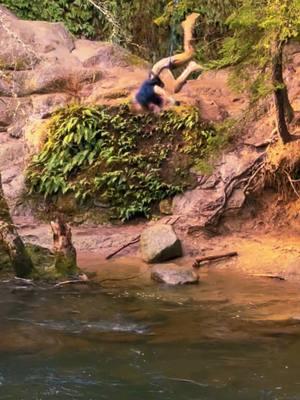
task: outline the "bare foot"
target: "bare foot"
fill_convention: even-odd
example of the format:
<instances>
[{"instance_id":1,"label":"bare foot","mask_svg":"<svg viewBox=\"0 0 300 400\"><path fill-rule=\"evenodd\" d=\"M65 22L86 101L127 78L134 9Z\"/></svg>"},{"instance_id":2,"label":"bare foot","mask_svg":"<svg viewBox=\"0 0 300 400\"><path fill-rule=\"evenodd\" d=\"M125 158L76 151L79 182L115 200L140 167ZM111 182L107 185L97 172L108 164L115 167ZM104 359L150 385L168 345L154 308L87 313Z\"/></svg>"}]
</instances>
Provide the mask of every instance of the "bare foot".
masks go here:
<instances>
[{"instance_id":1,"label":"bare foot","mask_svg":"<svg viewBox=\"0 0 300 400\"><path fill-rule=\"evenodd\" d=\"M189 14L186 18L181 24L181 25L183 29L187 26L193 27L197 19L199 18L200 14L198 13L191 13L193 14Z\"/></svg>"},{"instance_id":2,"label":"bare foot","mask_svg":"<svg viewBox=\"0 0 300 400\"><path fill-rule=\"evenodd\" d=\"M192 72L200 71L204 70L204 67L194 61L191 61L188 65L189 71Z\"/></svg>"}]
</instances>

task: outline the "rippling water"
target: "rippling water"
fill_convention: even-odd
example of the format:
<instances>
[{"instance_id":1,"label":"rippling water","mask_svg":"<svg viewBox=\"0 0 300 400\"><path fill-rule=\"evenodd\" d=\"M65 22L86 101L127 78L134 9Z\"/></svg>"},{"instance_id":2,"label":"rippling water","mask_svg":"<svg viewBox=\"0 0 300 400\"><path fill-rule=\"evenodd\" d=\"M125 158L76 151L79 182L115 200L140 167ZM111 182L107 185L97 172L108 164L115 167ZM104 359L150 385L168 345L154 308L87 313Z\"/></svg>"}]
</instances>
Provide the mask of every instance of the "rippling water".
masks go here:
<instances>
[{"instance_id":1,"label":"rippling water","mask_svg":"<svg viewBox=\"0 0 300 400\"><path fill-rule=\"evenodd\" d=\"M223 272L214 272L208 274L199 286L172 288L156 285L144 287L87 288L83 289L67 288L47 291L13 292L7 287L1 287L0 304L1 329L0 334L0 400L25 400L72 399L149 400L215 400L300 399L300 287L269 280L251 279Z\"/></svg>"}]
</instances>

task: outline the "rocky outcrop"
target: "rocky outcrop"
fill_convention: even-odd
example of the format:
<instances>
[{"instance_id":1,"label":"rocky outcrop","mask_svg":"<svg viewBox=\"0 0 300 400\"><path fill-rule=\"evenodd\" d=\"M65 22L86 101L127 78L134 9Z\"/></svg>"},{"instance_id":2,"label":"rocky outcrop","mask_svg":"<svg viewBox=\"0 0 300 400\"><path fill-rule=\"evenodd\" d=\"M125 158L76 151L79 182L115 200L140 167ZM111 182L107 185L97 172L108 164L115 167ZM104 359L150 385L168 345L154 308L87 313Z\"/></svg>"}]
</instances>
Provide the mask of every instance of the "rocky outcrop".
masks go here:
<instances>
[{"instance_id":1,"label":"rocky outcrop","mask_svg":"<svg viewBox=\"0 0 300 400\"><path fill-rule=\"evenodd\" d=\"M149 67L144 61L118 46L102 42L94 42L82 39L76 40L65 28L62 24L37 21L24 21L17 18L3 7L0 6L0 93L0 168L3 178L3 186L6 196L14 214L26 212L20 205L24 186L24 170L28 156L40 150L45 138L40 126L57 108L74 102L113 105L129 100L143 79L147 76ZM233 95L226 83L228 72L218 72L214 73L205 73L196 81L187 83L178 98L185 103L196 105L201 108L203 118L214 120L221 120L228 116L236 116L246 105L245 97ZM181 212L182 207L177 201L174 210Z\"/></svg>"},{"instance_id":2,"label":"rocky outcrop","mask_svg":"<svg viewBox=\"0 0 300 400\"><path fill-rule=\"evenodd\" d=\"M118 46L107 43L82 40L76 40L65 28L62 24L37 21L24 21L17 18L0 5L0 168L3 178L3 188L13 213L23 212L20 207L16 207L21 200L21 195L24 188L24 178L23 174L28 156L39 150L45 138L40 133L39 126L58 108L74 102L99 103L113 104L124 101L139 84L146 74L145 63Z\"/></svg>"},{"instance_id":3,"label":"rocky outcrop","mask_svg":"<svg viewBox=\"0 0 300 400\"><path fill-rule=\"evenodd\" d=\"M63 24L20 20L0 5L0 168L3 178L3 187L13 214L22 213L26 210L17 204L22 203L22 192L24 188L24 172L28 156L39 150L45 138L38 127L58 108L74 102L114 105L129 101L141 82L148 74L149 65L120 47L109 43L88 41L82 39L76 40L65 28ZM266 111L264 122L257 118L237 142L235 149L229 151L217 162L214 174L208 177L196 172L198 183L196 188L175 198L172 208L173 214L183 216L179 221L192 229L206 226L217 221L222 214L239 209L243 204L247 194L246 179L253 175L263 159L265 151L273 129L272 109ZM243 95L234 93L227 83L230 70L204 72L197 80L189 81L176 97L184 104L191 104L200 108L203 120L221 121L227 118L238 118L248 105L247 98ZM299 88L297 80L297 73L300 68L299 56L300 48L296 46L288 55L289 63L285 77L290 90L291 99L294 105L299 106ZM169 214L170 208L163 207L162 212Z\"/></svg>"},{"instance_id":4,"label":"rocky outcrop","mask_svg":"<svg viewBox=\"0 0 300 400\"><path fill-rule=\"evenodd\" d=\"M173 201L173 214L182 216L184 220L184 224L189 225L189 230L192 231L216 224L221 216L227 213L232 213L241 209L245 201L247 193L249 178L254 175L257 170L263 163L266 147L260 148L250 147L242 143L238 149L224 154L216 165L214 173L210 176L204 176L198 175L198 184L196 188L175 197Z\"/></svg>"},{"instance_id":5,"label":"rocky outcrop","mask_svg":"<svg viewBox=\"0 0 300 400\"><path fill-rule=\"evenodd\" d=\"M264 163L269 145L276 141L277 137L273 106L272 102L264 101L264 104L259 104L251 110L240 121L238 136L234 136L234 147L226 151L215 164L215 169L212 175L207 176L197 173L198 184L196 188L175 197L172 208L173 214L181 216L181 224L188 227L188 231L192 232L215 225L223 215L236 215L244 204L249 193L254 192L263 187L259 173L264 167ZM230 70L222 70L215 72L211 71L201 75L199 79L188 84L182 95L186 101L192 101L193 93L193 88L198 88L197 96L194 96L194 104L198 102L204 118L216 121L227 115L230 118L239 116L242 109L248 104L244 97L229 90L227 80ZM296 113L300 110L298 76L300 69L300 47L298 43L293 43L286 48L286 57L285 80L288 87L290 100ZM291 126L291 130L296 129Z\"/></svg>"},{"instance_id":6,"label":"rocky outcrop","mask_svg":"<svg viewBox=\"0 0 300 400\"><path fill-rule=\"evenodd\" d=\"M200 75L199 79L189 81L180 95L180 100L185 103L191 104L199 108L201 111L202 118L209 121L222 121L227 118L236 118L240 115L241 111L246 109L248 105L248 98L243 94L234 92L228 85L228 79L230 74L230 70L226 69L227 70L208 71Z\"/></svg>"},{"instance_id":7,"label":"rocky outcrop","mask_svg":"<svg viewBox=\"0 0 300 400\"><path fill-rule=\"evenodd\" d=\"M179 266L175 264L157 264L151 268L151 276L152 280L170 285L194 284L199 282L199 277L197 273L193 269Z\"/></svg>"},{"instance_id":8,"label":"rocky outcrop","mask_svg":"<svg viewBox=\"0 0 300 400\"><path fill-rule=\"evenodd\" d=\"M172 227L172 226L164 224L158 224L151 227L147 228L142 232L140 242L140 247L143 260L149 263L154 263L161 262L173 259L182 256L182 248L180 240L177 237Z\"/></svg>"}]
</instances>

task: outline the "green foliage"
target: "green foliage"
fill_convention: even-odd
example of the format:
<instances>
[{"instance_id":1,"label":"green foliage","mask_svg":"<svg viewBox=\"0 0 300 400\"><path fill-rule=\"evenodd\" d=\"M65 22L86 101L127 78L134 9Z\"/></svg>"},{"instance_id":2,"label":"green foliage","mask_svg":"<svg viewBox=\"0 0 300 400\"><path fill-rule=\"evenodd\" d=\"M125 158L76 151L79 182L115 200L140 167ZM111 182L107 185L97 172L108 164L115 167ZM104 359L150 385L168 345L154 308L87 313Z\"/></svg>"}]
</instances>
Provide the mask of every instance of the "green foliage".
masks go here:
<instances>
[{"instance_id":1,"label":"green foliage","mask_svg":"<svg viewBox=\"0 0 300 400\"><path fill-rule=\"evenodd\" d=\"M227 119L224 121L214 125L215 135L210 135L209 132L204 132L204 135L206 135L207 141L205 149L203 150L201 158L196 159L195 162L194 169L204 175L208 175L212 174L214 167L214 163L217 156L220 151L227 145L231 138L236 122L232 119Z\"/></svg>"},{"instance_id":2,"label":"green foliage","mask_svg":"<svg viewBox=\"0 0 300 400\"><path fill-rule=\"evenodd\" d=\"M2 3L23 19L42 20L57 22L63 22L74 35L103 40L111 40L129 48L133 52L153 62L159 58L168 54L171 29L171 25L175 25L175 50L180 50L182 43L182 34L180 23L188 12L198 11L201 15L197 30L198 44L197 48L198 58L203 60L215 55L222 35L228 30L224 22L238 0L179 0L175 8L173 1L163 0L147 0L147 4L142 0L95 0L95 3L101 5L102 13L87 0L3 0Z\"/></svg>"},{"instance_id":3,"label":"green foliage","mask_svg":"<svg viewBox=\"0 0 300 400\"><path fill-rule=\"evenodd\" d=\"M175 3L173 0L165 2L167 3L165 7L163 15L156 19L156 24L164 24L169 23L172 18L177 24L184 19L186 15L192 12L196 12L200 13L203 22L207 24L216 24L218 23L224 27L224 23L232 8L238 4L238 0L204 0L200 2L197 0L180 0Z\"/></svg>"},{"instance_id":4,"label":"green foliage","mask_svg":"<svg viewBox=\"0 0 300 400\"><path fill-rule=\"evenodd\" d=\"M127 220L137 215L150 216L152 205L161 200L179 193L187 186L188 182L182 180L182 171L187 175L192 163L205 154L216 138L214 129L201 121L198 111L192 108L180 108L156 114L132 114L126 104L115 108L106 108L101 106L89 107L74 105L58 111L52 118L48 139L39 155L34 157L27 171L27 183L32 192L43 194L47 198L55 199L58 195L71 194L81 203L87 203L91 200L107 204L112 208L114 215L123 220Z\"/></svg>"},{"instance_id":5,"label":"green foliage","mask_svg":"<svg viewBox=\"0 0 300 400\"><path fill-rule=\"evenodd\" d=\"M166 2L166 0L147 0L147 2L140 0L112 0L108 2L108 6L121 28L122 32L122 36L120 44L127 47L133 52L144 58L153 62L167 53L169 44L169 30L160 28L152 21L162 13Z\"/></svg>"},{"instance_id":6,"label":"green foliage","mask_svg":"<svg viewBox=\"0 0 300 400\"><path fill-rule=\"evenodd\" d=\"M175 34L176 48L179 49L182 47L182 33L180 23L185 17L188 14L192 12L198 12L200 15L196 29L196 35L197 41L196 48L197 54L196 58L202 61L206 61L217 56L217 51L221 43L223 36L227 34L228 29L225 23L227 18L232 11L238 5L238 0L204 0L200 2L199 0L179 0L176 4L172 1L167 1L163 14L154 21L160 26L167 26L174 25L176 30Z\"/></svg>"},{"instance_id":7,"label":"green foliage","mask_svg":"<svg viewBox=\"0 0 300 400\"><path fill-rule=\"evenodd\" d=\"M232 80L235 87L239 87L241 90L250 89L254 100L269 93L274 89L274 85L271 81L271 65L276 55L276 47L279 44L285 44L291 39L298 39L300 31L300 0L243 0L227 19L227 23L231 33L229 37L225 38L220 54L220 59L215 64L215 66L222 67L229 65L234 65L235 76Z\"/></svg>"},{"instance_id":8,"label":"green foliage","mask_svg":"<svg viewBox=\"0 0 300 400\"><path fill-rule=\"evenodd\" d=\"M8 254L7 250L2 242L0 240L0 271L1 275L3 272L8 272L12 270L12 266L10 258Z\"/></svg>"},{"instance_id":9,"label":"green foliage","mask_svg":"<svg viewBox=\"0 0 300 400\"><path fill-rule=\"evenodd\" d=\"M162 31L153 23L153 19L162 12L165 2L164 0L148 0L146 8L143 0L105 0L95 1L95 3L100 5L102 12L93 5L87 0L3 0L2 4L6 6L21 18L33 20L42 20L54 22L63 22L70 31L77 36L82 36L102 40L110 40L129 48L137 54L149 59L154 59L158 57L166 51L167 41L167 32Z\"/></svg>"},{"instance_id":10,"label":"green foliage","mask_svg":"<svg viewBox=\"0 0 300 400\"><path fill-rule=\"evenodd\" d=\"M42 20L54 22L63 22L72 33L79 36L83 35L90 38L95 37L96 33L99 28L99 17L97 11L88 1L84 0L13 0L3 0L2 4L6 6L14 12L20 17L24 19L37 20Z\"/></svg>"}]
</instances>

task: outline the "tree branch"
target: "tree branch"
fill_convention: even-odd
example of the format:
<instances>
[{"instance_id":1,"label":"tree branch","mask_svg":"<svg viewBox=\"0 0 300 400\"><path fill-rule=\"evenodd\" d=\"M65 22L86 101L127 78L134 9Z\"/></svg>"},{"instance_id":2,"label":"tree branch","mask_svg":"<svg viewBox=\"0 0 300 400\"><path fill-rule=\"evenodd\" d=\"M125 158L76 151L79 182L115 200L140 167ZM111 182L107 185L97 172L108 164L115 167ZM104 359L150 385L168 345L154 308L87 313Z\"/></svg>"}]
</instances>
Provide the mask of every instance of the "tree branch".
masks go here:
<instances>
[{"instance_id":1,"label":"tree branch","mask_svg":"<svg viewBox=\"0 0 300 400\"><path fill-rule=\"evenodd\" d=\"M238 256L238 253L236 252L228 252L230 253L225 253L217 255L207 256L200 257L196 259L193 265L193 268L199 268L201 263L205 261L212 261L217 260L222 258Z\"/></svg>"}]
</instances>

